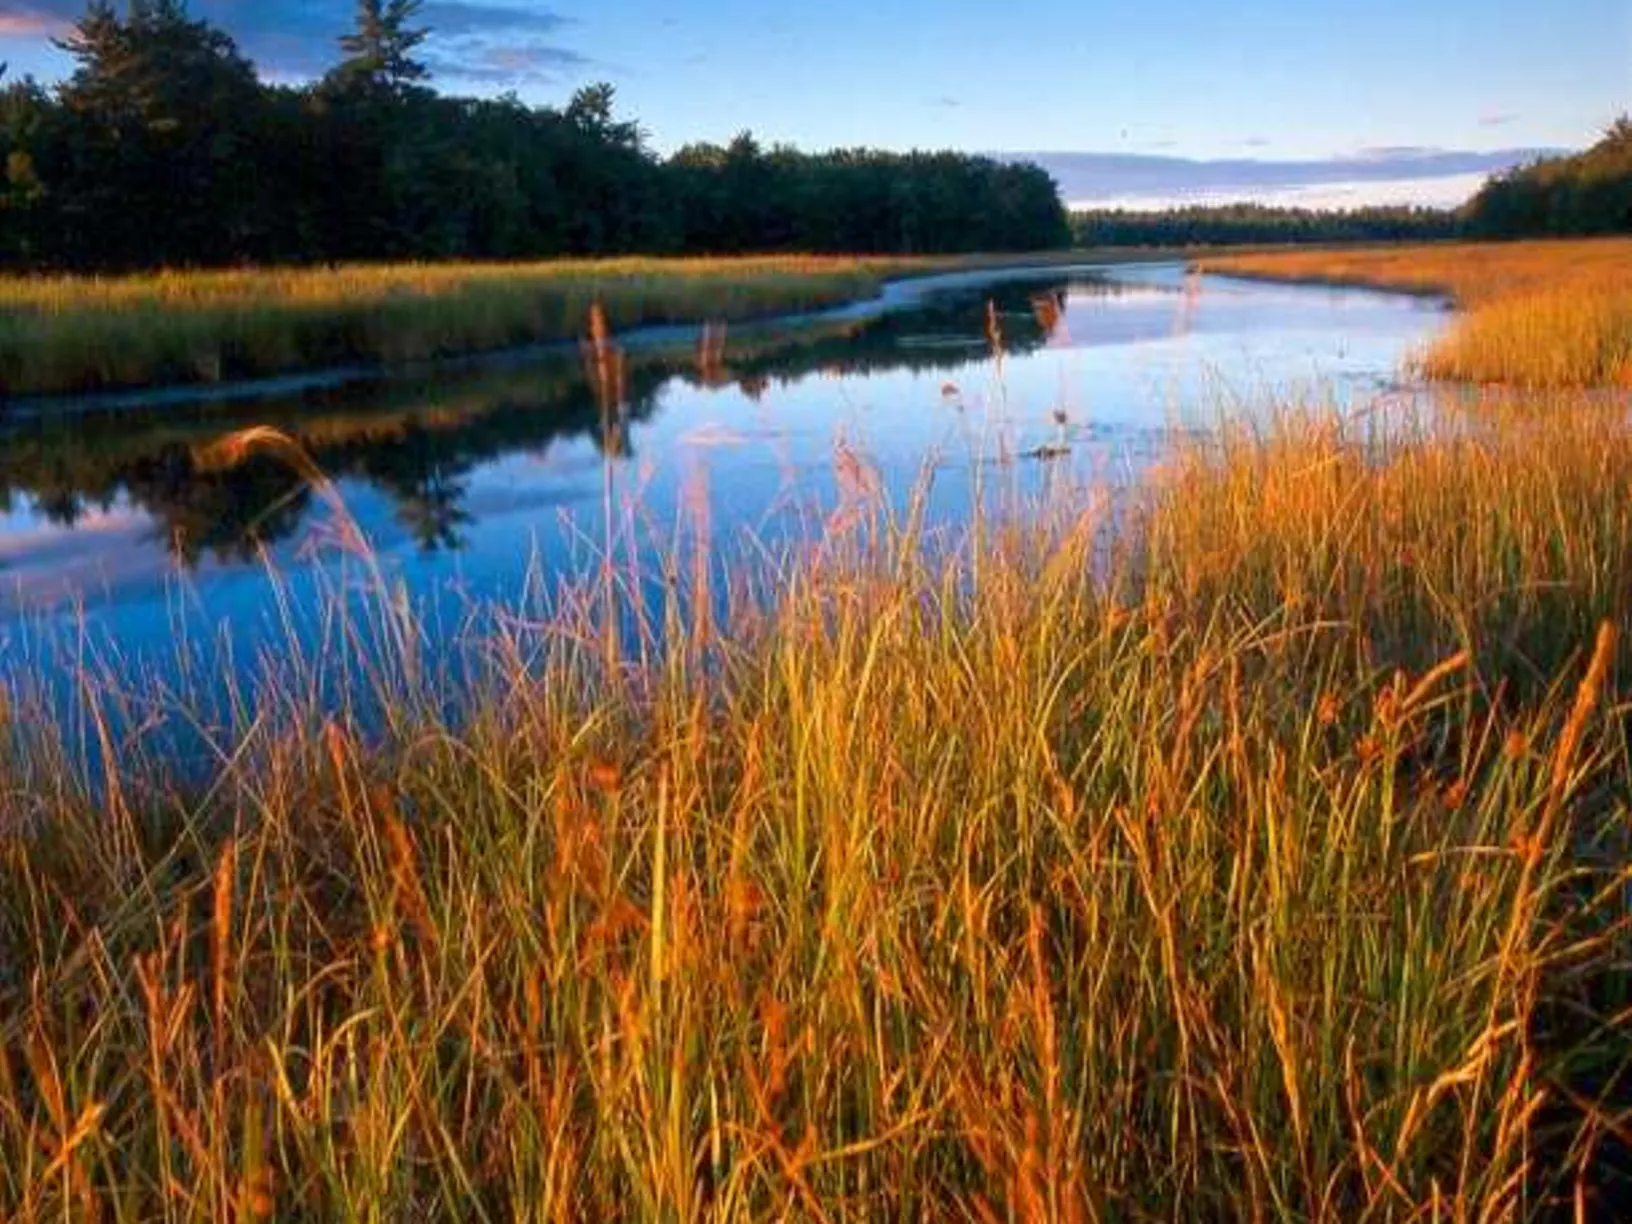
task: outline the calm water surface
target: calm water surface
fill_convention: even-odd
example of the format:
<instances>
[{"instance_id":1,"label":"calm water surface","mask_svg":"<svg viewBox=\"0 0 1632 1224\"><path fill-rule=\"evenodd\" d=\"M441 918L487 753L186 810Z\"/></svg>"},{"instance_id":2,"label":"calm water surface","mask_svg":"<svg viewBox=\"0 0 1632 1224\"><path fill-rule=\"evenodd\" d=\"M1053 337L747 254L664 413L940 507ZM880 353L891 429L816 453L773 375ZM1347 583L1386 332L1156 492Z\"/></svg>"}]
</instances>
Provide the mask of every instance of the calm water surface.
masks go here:
<instances>
[{"instance_id":1,"label":"calm water surface","mask_svg":"<svg viewBox=\"0 0 1632 1224\"><path fill-rule=\"evenodd\" d=\"M1309 396L1352 403L1396 394L1402 359L1444 323L1442 306L1406 296L1187 277L1177 264L1062 270L1004 279L963 277L893 292L888 303L785 328L734 329L723 339L678 330L626 350L621 403L609 417L580 352L559 351L391 378L370 378L234 402L194 402L73 415L0 411L0 673L40 675L87 648L162 671L184 643L228 644L244 660L307 620L349 570L334 507L284 458L266 453L223 467L211 446L246 425L272 424L294 437L327 475L394 586L436 623L487 599L593 572L610 496L617 531L656 549L695 537L701 521L719 550L816 530L853 491L858 469L898 506L928 473L930 520L954 524L970 514L977 485L1025 493L1059 479L1123 482L1158 455L1175 428L1208 428L1221 414ZM1003 357L993 360L986 303L993 302Z\"/></svg>"}]
</instances>

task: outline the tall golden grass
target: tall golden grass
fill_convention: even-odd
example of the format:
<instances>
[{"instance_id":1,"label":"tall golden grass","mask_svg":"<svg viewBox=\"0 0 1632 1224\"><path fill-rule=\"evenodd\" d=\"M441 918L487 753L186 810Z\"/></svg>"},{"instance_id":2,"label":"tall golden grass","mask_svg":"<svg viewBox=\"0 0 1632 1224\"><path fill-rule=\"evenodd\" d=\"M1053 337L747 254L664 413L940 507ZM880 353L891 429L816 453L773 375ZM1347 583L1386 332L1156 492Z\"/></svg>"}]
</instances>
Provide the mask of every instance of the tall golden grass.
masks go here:
<instances>
[{"instance_id":1,"label":"tall golden grass","mask_svg":"<svg viewBox=\"0 0 1632 1224\"><path fill-rule=\"evenodd\" d=\"M885 257L849 256L779 256L724 258L625 258L506 264L413 264L223 271L177 271L117 277L0 276L0 397L253 378L358 362L388 364L577 338L592 305L599 302L613 327L737 320L818 309L877 296L885 279L937 271L1069 258L1047 253L1035 256Z\"/></svg>"},{"instance_id":2,"label":"tall golden grass","mask_svg":"<svg viewBox=\"0 0 1632 1224\"><path fill-rule=\"evenodd\" d=\"M1364 285L1450 295L1463 311L1446 335L1422 356L1422 370L1431 378L1472 383L1500 383L1530 389L1615 385L1632 387L1632 239L1443 244L1365 249L1293 251L1210 257L1197 262L1204 271L1287 280Z\"/></svg>"},{"instance_id":3,"label":"tall golden grass","mask_svg":"<svg viewBox=\"0 0 1632 1224\"><path fill-rule=\"evenodd\" d=\"M1495 410L1458 432L1377 430L1320 411L1189 443L1133 497L1105 503L1068 496L926 550L915 522L859 503L843 534L776 562L770 593L714 618L672 603L610 653L601 584L621 582L622 559L548 618L519 607L469 646L482 665L458 717L418 660L409 612L382 590L370 621L336 608L338 658L292 646L229 725L212 727L204 774L181 776L140 728L190 717L117 676L82 676L90 716L73 732L18 705L0 747L0 1217L43 1218L962 1219L1514 1219L1603 1206L1626 1044L1628 761L1619 621L1632 591L1632 442L1617 414L1582 397L1556 397L1544 413ZM319 705L323 677L343 663L383 712L369 724ZM239 452L285 440L245 434Z\"/></svg>"},{"instance_id":4,"label":"tall golden grass","mask_svg":"<svg viewBox=\"0 0 1632 1224\"><path fill-rule=\"evenodd\" d=\"M51 277L0 279L0 387L15 395L251 377L358 361L389 363L576 337L592 303L600 301L618 327L798 311L874 295L883 277L919 267L912 261L767 257L763 259L562 261L533 264L395 265L209 272L176 272L113 278Z\"/></svg>"}]
</instances>

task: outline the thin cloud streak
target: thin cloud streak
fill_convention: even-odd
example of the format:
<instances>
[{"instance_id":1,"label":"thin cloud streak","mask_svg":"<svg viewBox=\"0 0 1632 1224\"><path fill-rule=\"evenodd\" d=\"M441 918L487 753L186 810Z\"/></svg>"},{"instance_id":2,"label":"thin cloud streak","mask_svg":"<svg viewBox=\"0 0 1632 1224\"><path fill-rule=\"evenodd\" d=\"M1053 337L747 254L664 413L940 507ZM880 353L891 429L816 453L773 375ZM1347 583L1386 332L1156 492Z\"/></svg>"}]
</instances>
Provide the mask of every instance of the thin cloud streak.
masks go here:
<instances>
[{"instance_id":1,"label":"thin cloud streak","mask_svg":"<svg viewBox=\"0 0 1632 1224\"><path fill-rule=\"evenodd\" d=\"M593 61L568 49L550 46L521 46L471 47L452 55L429 53L423 59L433 75L472 84L500 86L553 81L588 67Z\"/></svg>"},{"instance_id":2,"label":"thin cloud streak","mask_svg":"<svg viewBox=\"0 0 1632 1224\"><path fill-rule=\"evenodd\" d=\"M549 10L520 8L496 4L445 0L440 3L427 4L422 11L421 21L438 35L451 36L496 32L511 33L522 31L538 34L553 34L563 28L575 24L574 19Z\"/></svg>"},{"instance_id":3,"label":"thin cloud streak","mask_svg":"<svg viewBox=\"0 0 1632 1224\"><path fill-rule=\"evenodd\" d=\"M26 5L8 5L0 10L0 37L42 37L60 34L70 26L70 19L59 14Z\"/></svg>"}]
</instances>

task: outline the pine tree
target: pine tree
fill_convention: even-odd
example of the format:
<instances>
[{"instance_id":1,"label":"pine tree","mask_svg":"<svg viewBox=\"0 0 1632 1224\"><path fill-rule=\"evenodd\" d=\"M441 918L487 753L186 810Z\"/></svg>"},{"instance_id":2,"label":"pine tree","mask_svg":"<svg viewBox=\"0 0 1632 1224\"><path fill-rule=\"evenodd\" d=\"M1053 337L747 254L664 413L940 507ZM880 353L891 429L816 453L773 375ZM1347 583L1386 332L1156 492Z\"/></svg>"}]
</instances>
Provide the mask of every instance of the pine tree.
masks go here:
<instances>
[{"instance_id":1,"label":"pine tree","mask_svg":"<svg viewBox=\"0 0 1632 1224\"><path fill-rule=\"evenodd\" d=\"M73 238L86 257L111 263L210 262L235 257L260 225L263 206L255 176L243 173L244 160L254 147L262 97L254 68L224 31L189 15L182 0L132 0L123 19L106 0L96 0L58 46L74 57L78 67L58 92L73 141L66 188L76 204L68 219L84 218L85 228Z\"/></svg>"},{"instance_id":2,"label":"pine tree","mask_svg":"<svg viewBox=\"0 0 1632 1224\"><path fill-rule=\"evenodd\" d=\"M400 96L428 77L430 71L412 55L430 32L425 28L411 25L421 9L421 0L359 0L355 28L338 41L346 58L328 75L328 85L343 92L359 92Z\"/></svg>"}]
</instances>

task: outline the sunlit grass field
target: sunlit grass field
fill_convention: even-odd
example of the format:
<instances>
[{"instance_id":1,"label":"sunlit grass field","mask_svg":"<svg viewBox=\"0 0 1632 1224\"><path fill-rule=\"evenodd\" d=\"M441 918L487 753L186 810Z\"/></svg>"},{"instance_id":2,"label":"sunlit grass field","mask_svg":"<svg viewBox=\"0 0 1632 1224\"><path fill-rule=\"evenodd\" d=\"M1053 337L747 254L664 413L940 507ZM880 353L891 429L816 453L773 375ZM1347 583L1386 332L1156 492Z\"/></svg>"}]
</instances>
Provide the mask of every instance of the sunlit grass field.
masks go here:
<instances>
[{"instance_id":1,"label":"sunlit grass field","mask_svg":"<svg viewBox=\"0 0 1632 1224\"><path fill-rule=\"evenodd\" d=\"M1198 261L1203 270L1280 279L1354 284L1449 294L1464 311L1444 338L1422 356L1422 371L1431 378L1476 383L1502 383L1528 389L1614 385L1632 387L1632 238L1411 246L1344 250L1317 250L1214 256Z\"/></svg>"},{"instance_id":2,"label":"sunlit grass field","mask_svg":"<svg viewBox=\"0 0 1632 1224\"><path fill-rule=\"evenodd\" d=\"M244 379L356 363L389 364L578 338L592 303L600 302L612 327L622 330L648 324L730 321L812 310L876 296L888 278L962 268L1074 258L1055 253L1035 256L646 258L553 261L529 264L431 264L225 271L179 271L118 277L0 277L0 397Z\"/></svg>"},{"instance_id":3,"label":"sunlit grass field","mask_svg":"<svg viewBox=\"0 0 1632 1224\"><path fill-rule=\"evenodd\" d=\"M1318 410L1182 443L1164 469L1126 498L1067 491L926 547L913 518L870 503L863 459L839 457L855 513L741 586L726 616L701 616L700 590L631 627L607 613L631 584L623 558L546 610L517 606L467 645L481 665L455 715L409 613L383 588L362 612L336 605L326 648L289 649L187 772L151 745L194 713L125 673L86 668L83 723L55 723L19 692L7 703L0 749L0 1216L9 1219L1510 1219L1601 1208L1626 1122L1629 792L1623 618L1632 584L1632 441L1617 414L1583 396L1547 396L1470 416L1461 428L1373 427ZM325 676L356 676L372 718L321 707ZM366 540L338 532L359 580L374 582ZM302 464L276 436L250 433L221 462L261 445Z\"/></svg>"}]
</instances>

